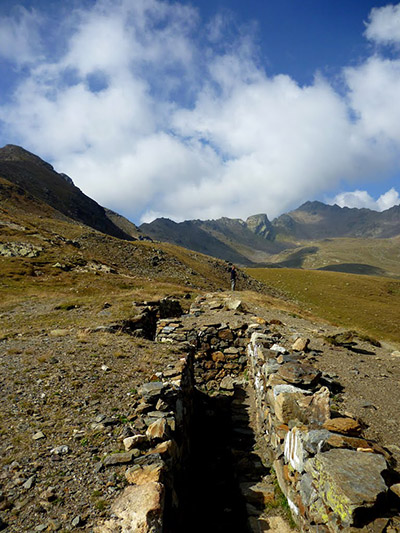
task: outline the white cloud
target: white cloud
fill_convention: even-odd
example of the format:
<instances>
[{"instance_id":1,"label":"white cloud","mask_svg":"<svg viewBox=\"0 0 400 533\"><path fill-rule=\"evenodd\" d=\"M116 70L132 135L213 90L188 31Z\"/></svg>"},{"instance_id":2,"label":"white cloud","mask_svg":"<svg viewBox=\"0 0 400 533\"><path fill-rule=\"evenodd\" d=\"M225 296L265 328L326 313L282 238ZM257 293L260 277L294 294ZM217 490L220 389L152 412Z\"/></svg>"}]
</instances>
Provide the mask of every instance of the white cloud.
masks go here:
<instances>
[{"instance_id":1,"label":"white cloud","mask_svg":"<svg viewBox=\"0 0 400 533\"><path fill-rule=\"evenodd\" d=\"M41 51L40 27L41 27L43 20L42 16L34 9L28 10L18 5L15 9L15 17L10 17L6 16L0 17L0 56L8 60L15 62L18 66L38 60L38 55Z\"/></svg>"},{"instance_id":2,"label":"white cloud","mask_svg":"<svg viewBox=\"0 0 400 533\"><path fill-rule=\"evenodd\" d=\"M189 218L244 217L259 212L267 212L271 218L340 184L341 180L366 180L392 174L399 169L400 151L400 61L374 56L360 66L343 71L348 93L344 97L336 92L326 79L317 76L312 84L301 87L287 75L269 77L258 64L251 37L243 32L225 47L222 39L231 20L221 16L209 24L203 36L197 11L189 6L160 0L98 0L91 8L74 11L64 25L63 38L60 55L47 62L35 52L33 64L15 92L13 103L0 108L0 119L15 140L54 163L57 169L70 175L76 184L97 201L135 219L148 220L155 214L180 220ZM343 193L337 201L382 209L399 198L393 189L376 202L364 192ZM374 11L367 30L377 35L379 12ZM38 43L37 24L33 18L29 27ZM385 34L394 36L390 28Z\"/></svg>"},{"instance_id":3,"label":"white cloud","mask_svg":"<svg viewBox=\"0 0 400 533\"><path fill-rule=\"evenodd\" d=\"M400 197L398 192L393 188L392 188L384 194L379 197L377 201L378 210L383 211L392 207L400 204Z\"/></svg>"},{"instance_id":4,"label":"white cloud","mask_svg":"<svg viewBox=\"0 0 400 533\"><path fill-rule=\"evenodd\" d=\"M379 8L375 8L371 11L368 24L365 33L367 38L376 42L379 44L394 44L400 42L400 4L395 5L389 5Z\"/></svg>"},{"instance_id":5,"label":"white cloud","mask_svg":"<svg viewBox=\"0 0 400 533\"><path fill-rule=\"evenodd\" d=\"M358 67L345 69L345 77L349 90L348 96L351 107L357 115L358 120L359 134L370 139L374 139L376 143L385 143L392 140L398 148L400 141L400 60L394 60L384 59L378 56L374 56Z\"/></svg>"},{"instance_id":6,"label":"white cloud","mask_svg":"<svg viewBox=\"0 0 400 533\"><path fill-rule=\"evenodd\" d=\"M400 203L399 193L393 188L392 188L376 200L366 191L358 190L338 194L334 199L327 202L332 205L337 203L340 207L359 208L366 208L378 211L384 211Z\"/></svg>"}]
</instances>

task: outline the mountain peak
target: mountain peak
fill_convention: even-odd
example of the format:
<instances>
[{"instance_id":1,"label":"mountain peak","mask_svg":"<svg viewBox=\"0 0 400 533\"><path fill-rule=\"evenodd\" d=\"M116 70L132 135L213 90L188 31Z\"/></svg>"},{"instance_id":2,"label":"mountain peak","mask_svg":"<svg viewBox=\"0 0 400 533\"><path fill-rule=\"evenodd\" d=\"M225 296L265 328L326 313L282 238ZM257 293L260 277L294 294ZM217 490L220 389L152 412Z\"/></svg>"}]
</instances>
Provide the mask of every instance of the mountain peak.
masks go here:
<instances>
[{"instance_id":1,"label":"mountain peak","mask_svg":"<svg viewBox=\"0 0 400 533\"><path fill-rule=\"evenodd\" d=\"M19 162L23 162L32 163L40 166L45 167L50 170L54 170L53 166L40 158L40 157L17 145L8 144L1 148L0 149L0 161Z\"/></svg>"},{"instance_id":2,"label":"mountain peak","mask_svg":"<svg viewBox=\"0 0 400 533\"><path fill-rule=\"evenodd\" d=\"M268 216L264 213L250 216L246 219L246 224L249 230L256 234L266 238L271 235L272 225L270 221L269 222Z\"/></svg>"}]
</instances>

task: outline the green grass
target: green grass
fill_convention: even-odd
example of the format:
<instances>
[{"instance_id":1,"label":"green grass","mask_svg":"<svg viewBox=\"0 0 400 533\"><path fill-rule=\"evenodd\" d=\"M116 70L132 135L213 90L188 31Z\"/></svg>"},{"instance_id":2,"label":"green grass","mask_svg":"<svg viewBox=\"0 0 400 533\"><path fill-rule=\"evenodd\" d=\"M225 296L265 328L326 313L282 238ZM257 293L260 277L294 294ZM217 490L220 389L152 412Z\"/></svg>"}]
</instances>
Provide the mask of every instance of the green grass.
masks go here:
<instances>
[{"instance_id":1,"label":"green grass","mask_svg":"<svg viewBox=\"0 0 400 533\"><path fill-rule=\"evenodd\" d=\"M380 340L385 340L400 343L400 335L398 327L400 320L400 281L386 278L321 271L290 269L246 269L247 273L257 279L279 290L298 305L302 310L324 319L335 325L356 331Z\"/></svg>"}]
</instances>

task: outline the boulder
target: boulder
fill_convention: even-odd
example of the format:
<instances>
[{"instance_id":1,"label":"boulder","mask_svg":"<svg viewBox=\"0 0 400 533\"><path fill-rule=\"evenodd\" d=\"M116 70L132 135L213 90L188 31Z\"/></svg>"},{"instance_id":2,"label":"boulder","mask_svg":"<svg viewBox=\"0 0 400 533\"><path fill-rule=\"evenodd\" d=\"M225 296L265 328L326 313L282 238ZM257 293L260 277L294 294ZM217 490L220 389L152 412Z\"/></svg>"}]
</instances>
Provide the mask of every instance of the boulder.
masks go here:
<instances>
[{"instance_id":1,"label":"boulder","mask_svg":"<svg viewBox=\"0 0 400 533\"><path fill-rule=\"evenodd\" d=\"M94 528L94 533L115 533L118 531L141 533L162 533L162 521L164 502L164 488L162 484L155 482L150 482L145 484L128 486L121 495L114 503L111 508L112 518L106 521L101 525Z\"/></svg>"},{"instance_id":2,"label":"boulder","mask_svg":"<svg viewBox=\"0 0 400 533\"><path fill-rule=\"evenodd\" d=\"M312 476L313 484L326 507L331 510L337 521L344 527L356 525L357 509L371 507L376 503L378 496L386 491L387 487L381 474L388 467L382 455L354 451L345 449L333 449L319 454L305 462L305 470Z\"/></svg>"}]
</instances>

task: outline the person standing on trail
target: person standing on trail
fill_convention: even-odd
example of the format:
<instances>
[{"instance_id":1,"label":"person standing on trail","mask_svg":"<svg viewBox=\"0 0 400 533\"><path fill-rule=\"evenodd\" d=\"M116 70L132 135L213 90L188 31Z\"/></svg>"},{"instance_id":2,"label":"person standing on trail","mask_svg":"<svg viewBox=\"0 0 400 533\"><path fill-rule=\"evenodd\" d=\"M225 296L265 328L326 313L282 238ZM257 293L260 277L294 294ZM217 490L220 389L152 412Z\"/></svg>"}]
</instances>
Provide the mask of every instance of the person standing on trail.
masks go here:
<instances>
[{"instance_id":1,"label":"person standing on trail","mask_svg":"<svg viewBox=\"0 0 400 533\"><path fill-rule=\"evenodd\" d=\"M231 289L233 291L235 290L237 277L237 273L236 269L234 265L233 264L230 270Z\"/></svg>"}]
</instances>

